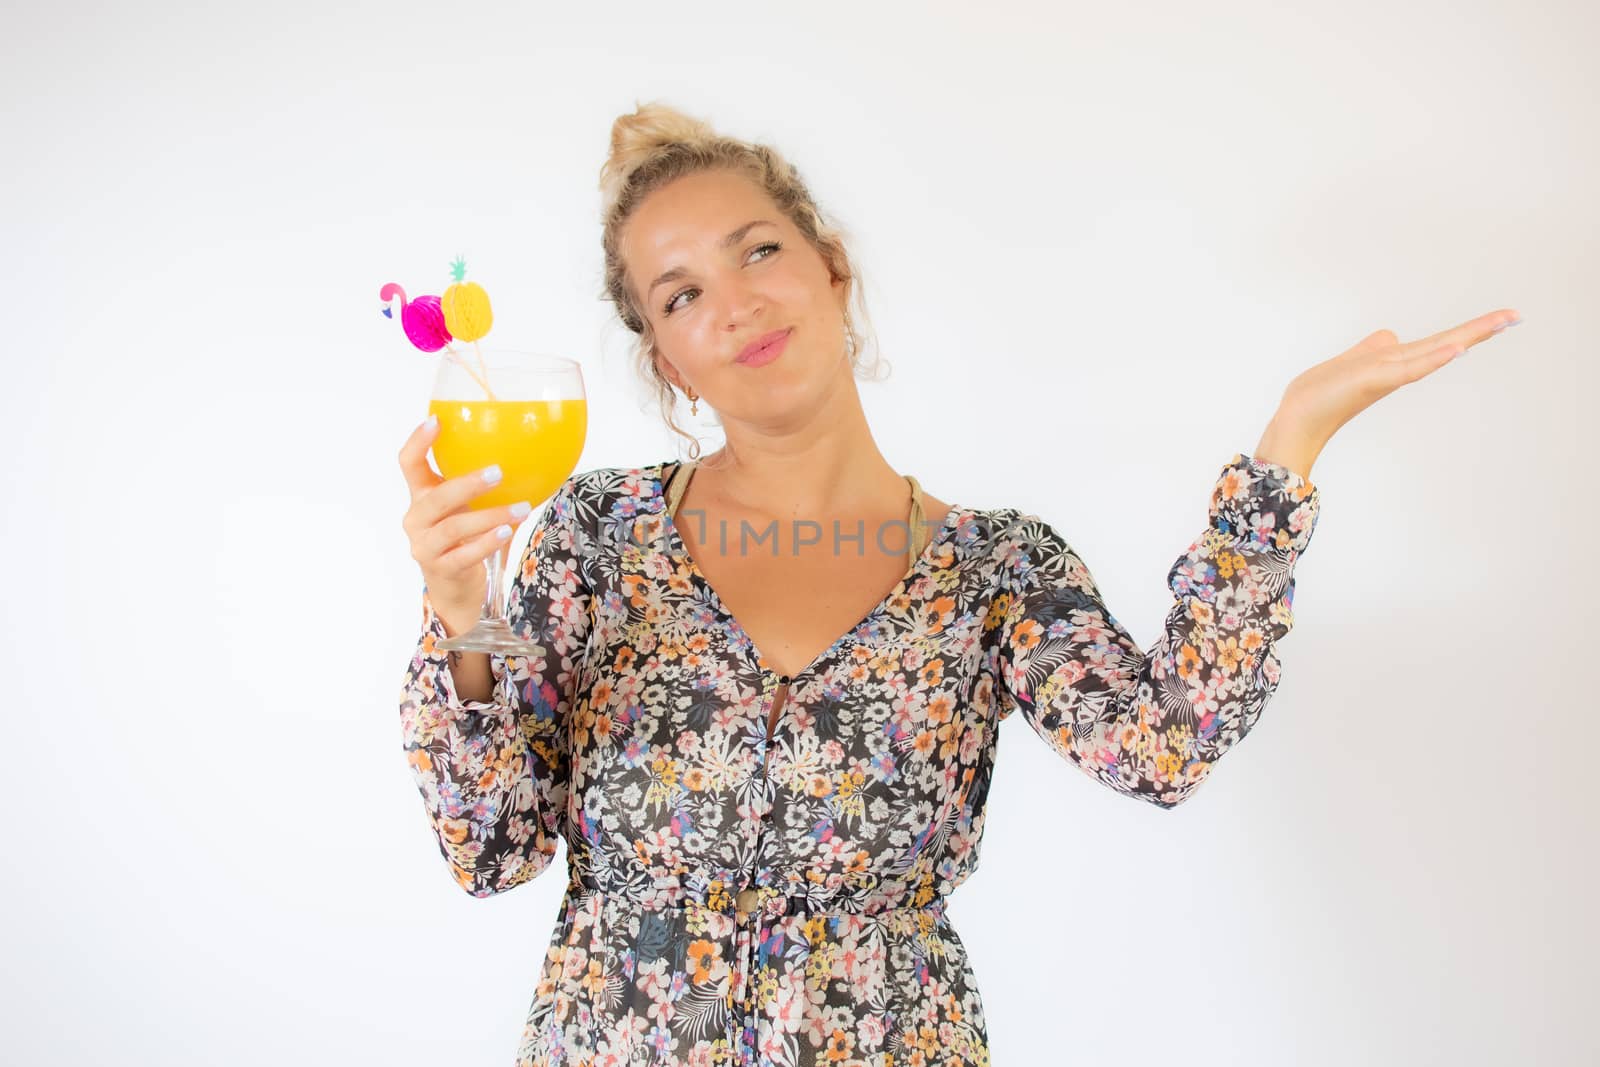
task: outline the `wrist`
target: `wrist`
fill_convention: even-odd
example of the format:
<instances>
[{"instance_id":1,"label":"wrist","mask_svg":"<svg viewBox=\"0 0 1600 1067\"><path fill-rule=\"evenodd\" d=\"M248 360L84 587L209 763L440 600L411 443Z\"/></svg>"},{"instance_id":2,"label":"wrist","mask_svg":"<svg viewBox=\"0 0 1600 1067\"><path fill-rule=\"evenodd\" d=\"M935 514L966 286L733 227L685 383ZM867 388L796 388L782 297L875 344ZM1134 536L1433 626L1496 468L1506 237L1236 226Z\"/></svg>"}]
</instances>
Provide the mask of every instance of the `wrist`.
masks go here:
<instances>
[{"instance_id":1,"label":"wrist","mask_svg":"<svg viewBox=\"0 0 1600 1067\"><path fill-rule=\"evenodd\" d=\"M1294 429L1292 423L1287 423L1276 415L1269 423L1252 455L1256 460L1281 465L1310 482L1312 467L1322 448L1322 443Z\"/></svg>"}]
</instances>

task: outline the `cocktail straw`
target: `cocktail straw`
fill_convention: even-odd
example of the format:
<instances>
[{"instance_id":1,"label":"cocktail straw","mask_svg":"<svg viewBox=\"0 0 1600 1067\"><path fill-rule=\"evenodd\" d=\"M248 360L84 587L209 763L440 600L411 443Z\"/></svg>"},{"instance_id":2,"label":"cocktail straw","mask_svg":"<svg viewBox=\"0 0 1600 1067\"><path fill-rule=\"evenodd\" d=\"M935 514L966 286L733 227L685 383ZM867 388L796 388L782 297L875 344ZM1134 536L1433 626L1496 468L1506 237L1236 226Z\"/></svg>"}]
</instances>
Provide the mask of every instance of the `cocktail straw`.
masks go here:
<instances>
[{"instance_id":1,"label":"cocktail straw","mask_svg":"<svg viewBox=\"0 0 1600 1067\"><path fill-rule=\"evenodd\" d=\"M488 370L476 338L473 342L474 350L478 359L480 369L482 369L484 382L487 383L488 377Z\"/></svg>"},{"instance_id":2,"label":"cocktail straw","mask_svg":"<svg viewBox=\"0 0 1600 1067\"><path fill-rule=\"evenodd\" d=\"M445 350L451 358L477 382L484 391L487 397L491 401L497 400L489 386L487 378L487 371L485 367L484 376L480 377L477 372L473 370L453 347L446 345ZM481 351L479 356L480 366L482 363Z\"/></svg>"}]
</instances>

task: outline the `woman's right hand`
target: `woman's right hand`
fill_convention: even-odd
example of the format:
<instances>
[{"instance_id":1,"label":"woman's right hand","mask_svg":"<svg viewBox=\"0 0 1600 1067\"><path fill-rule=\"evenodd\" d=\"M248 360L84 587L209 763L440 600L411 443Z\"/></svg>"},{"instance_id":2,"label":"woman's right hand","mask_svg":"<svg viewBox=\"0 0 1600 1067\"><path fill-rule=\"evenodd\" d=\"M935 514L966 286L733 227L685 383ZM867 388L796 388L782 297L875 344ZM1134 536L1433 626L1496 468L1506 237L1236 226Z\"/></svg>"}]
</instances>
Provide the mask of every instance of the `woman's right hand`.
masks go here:
<instances>
[{"instance_id":1,"label":"woman's right hand","mask_svg":"<svg viewBox=\"0 0 1600 1067\"><path fill-rule=\"evenodd\" d=\"M481 470L450 479L442 479L427 463L426 452L438 429L425 423L414 430L399 453L400 465L412 498L402 524L410 542L412 555L419 565L436 613L458 617L475 617L483 605L486 586L485 560L497 549L503 548L517 525L532 510L528 502L487 509L471 509L468 502L498 484L498 467L488 468L497 475L494 481L486 481Z\"/></svg>"}]
</instances>

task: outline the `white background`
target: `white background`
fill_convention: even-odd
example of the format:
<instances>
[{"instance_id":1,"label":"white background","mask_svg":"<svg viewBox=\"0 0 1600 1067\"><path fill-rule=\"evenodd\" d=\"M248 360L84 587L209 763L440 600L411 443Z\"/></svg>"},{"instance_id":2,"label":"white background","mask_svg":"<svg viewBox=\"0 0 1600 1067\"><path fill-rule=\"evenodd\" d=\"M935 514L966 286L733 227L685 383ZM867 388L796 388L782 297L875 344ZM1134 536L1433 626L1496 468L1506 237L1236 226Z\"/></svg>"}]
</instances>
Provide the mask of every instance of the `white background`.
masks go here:
<instances>
[{"instance_id":1,"label":"white background","mask_svg":"<svg viewBox=\"0 0 1600 1067\"><path fill-rule=\"evenodd\" d=\"M1017 716L1004 733L981 868L950 904L987 1005L994 1063L1593 1064L1595 780L1593 321L1598 265L1596 7L1578 2L1054 5L998 4L198 4L9 5L4 18L0 291L13 321L4 338L5 794L10 817L0 1018L10 1063L509 1065L564 885L559 873L492 900L472 900L449 879L400 750L398 690L418 632L421 582L399 522L408 503L395 452L424 413L433 367L379 311L383 282L437 293L457 253L495 300L495 337L581 359L593 418L580 469L656 462L677 448L631 375L628 334L602 299L597 177L615 115L657 98L791 156L826 210L851 230L890 381L862 387L875 435L895 466L959 505L1034 509L1072 539L1117 617L1148 643L1171 605L1165 569L1203 527L1210 484L1234 451L1251 451L1289 378L1384 326L1409 340L1506 306L1527 321L1354 419L1317 461L1323 516L1302 563L1281 688L1258 726L1186 805L1170 813L1112 794L1053 755Z\"/></svg>"}]
</instances>

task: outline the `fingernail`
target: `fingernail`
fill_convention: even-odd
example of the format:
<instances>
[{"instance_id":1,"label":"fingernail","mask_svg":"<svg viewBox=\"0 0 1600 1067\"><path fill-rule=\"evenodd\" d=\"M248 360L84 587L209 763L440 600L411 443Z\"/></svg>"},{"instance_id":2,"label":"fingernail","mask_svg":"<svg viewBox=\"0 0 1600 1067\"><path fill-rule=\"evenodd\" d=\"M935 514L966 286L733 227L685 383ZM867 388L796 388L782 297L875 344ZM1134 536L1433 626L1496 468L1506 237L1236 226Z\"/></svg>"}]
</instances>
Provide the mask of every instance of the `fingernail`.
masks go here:
<instances>
[{"instance_id":1,"label":"fingernail","mask_svg":"<svg viewBox=\"0 0 1600 1067\"><path fill-rule=\"evenodd\" d=\"M1511 326L1519 325L1524 321L1521 317L1507 322L1503 323L1494 328L1491 332L1497 333Z\"/></svg>"},{"instance_id":2,"label":"fingernail","mask_svg":"<svg viewBox=\"0 0 1600 1067\"><path fill-rule=\"evenodd\" d=\"M503 524L495 529L497 539L504 540L512 536L513 528L509 525Z\"/></svg>"},{"instance_id":3,"label":"fingernail","mask_svg":"<svg viewBox=\"0 0 1600 1067\"><path fill-rule=\"evenodd\" d=\"M426 433L433 433L438 427L438 419L436 415L431 415L421 423L421 429Z\"/></svg>"},{"instance_id":4,"label":"fingernail","mask_svg":"<svg viewBox=\"0 0 1600 1067\"><path fill-rule=\"evenodd\" d=\"M526 517L531 511L531 504L527 501L520 501L510 506L509 510L513 517L520 520Z\"/></svg>"},{"instance_id":5,"label":"fingernail","mask_svg":"<svg viewBox=\"0 0 1600 1067\"><path fill-rule=\"evenodd\" d=\"M482 477L485 482L489 484L494 484L499 482L502 477L502 472L499 464L493 464L486 468L482 472Z\"/></svg>"}]
</instances>

